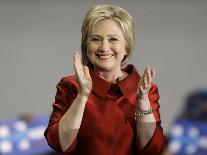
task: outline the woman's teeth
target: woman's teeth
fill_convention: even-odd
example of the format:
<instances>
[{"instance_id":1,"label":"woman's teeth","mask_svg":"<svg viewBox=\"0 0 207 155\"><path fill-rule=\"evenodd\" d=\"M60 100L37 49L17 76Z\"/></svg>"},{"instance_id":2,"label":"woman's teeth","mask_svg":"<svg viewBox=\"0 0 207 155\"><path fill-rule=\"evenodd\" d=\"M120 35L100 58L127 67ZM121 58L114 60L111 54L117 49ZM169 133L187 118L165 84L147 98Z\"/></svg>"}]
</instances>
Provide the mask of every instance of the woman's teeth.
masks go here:
<instances>
[{"instance_id":1,"label":"woman's teeth","mask_svg":"<svg viewBox=\"0 0 207 155\"><path fill-rule=\"evenodd\" d=\"M112 57L114 55L110 54L112 55L96 55L101 59L108 59Z\"/></svg>"}]
</instances>

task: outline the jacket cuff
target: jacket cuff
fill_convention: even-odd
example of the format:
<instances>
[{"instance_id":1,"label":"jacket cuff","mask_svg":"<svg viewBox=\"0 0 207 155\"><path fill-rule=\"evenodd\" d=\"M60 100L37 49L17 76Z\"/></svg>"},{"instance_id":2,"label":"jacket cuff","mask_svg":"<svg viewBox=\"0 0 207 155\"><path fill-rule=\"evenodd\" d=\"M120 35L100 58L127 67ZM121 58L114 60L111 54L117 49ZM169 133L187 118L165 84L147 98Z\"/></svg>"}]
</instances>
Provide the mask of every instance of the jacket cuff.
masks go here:
<instances>
[{"instance_id":1,"label":"jacket cuff","mask_svg":"<svg viewBox=\"0 0 207 155\"><path fill-rule=\"evenodd\" d=\"M140 155L160 155L163 150L165 146L166 140L165 136L163 135L163 131L161 127L156 122L156 126L154 134L151 139L144 148L141 149L141 147L138 136L136 136L136 139L138 152L140 152Z\"/></svg>"},{"instance_id":2,"label":"jacket cuff","mask_svg":"<svg viewBox=\"0 0 207 155\"><path fill-rule=\"evenodd\" d=\"M60 146L59 131L59 123L56 123L50 127L51 128L46 130L50 130L46 133L47 140L49 145L54 149L59 152L63 152L61 145ZM64 152L70 152L75 149L77 142L77 138L75 138L75 139L68 149L65 151Z\"/></svg>"}]
</instances>

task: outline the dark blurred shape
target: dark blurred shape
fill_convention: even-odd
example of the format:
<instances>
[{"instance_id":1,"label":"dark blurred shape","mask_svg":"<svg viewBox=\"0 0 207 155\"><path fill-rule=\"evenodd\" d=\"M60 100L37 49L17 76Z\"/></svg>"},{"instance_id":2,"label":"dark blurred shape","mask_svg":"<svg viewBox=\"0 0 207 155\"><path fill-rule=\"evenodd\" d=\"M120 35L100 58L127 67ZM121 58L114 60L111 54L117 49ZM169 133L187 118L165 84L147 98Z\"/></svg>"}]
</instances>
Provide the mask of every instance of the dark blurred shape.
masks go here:
<instances>
[{"instance_id":1,"label":"dark blurred shape","mask_svg":"<svg viewBox=\"0 0 207 155\"><path fill-rule=\"evenodd\" d=\"M203 90L197 90L192 92L188 94L187 98L186 98L184 106L180 114L175 120L171 127L170 134L169 132L168 139L168 145L163 154L164 155L207 155L207 90L205 89Z\"/></svg>"},{"instance_id":2,"label":"dark blurred shape","mask_svg":"<svg viewBox=\"0 0 207 155\"><path fill-rule=\"evenodd\" d=\"M18 116L19 118L27 123L30 123L32 120L34 116L32 114L28 113L22 113L18 114Z\"/></svg>"},{"instance_id":3,"label":"dark blurred shape","mask_svg":"<svg viewBox=\"0 0 207 155\"><path fill-rule=\"evenodd\" d=\"M207 90L198 90L200 91L195 91L193 92L187 97L185 106L183 112L181 113L181 117L187 119L191 120L206 121L207 123Z\"/></svg>"}]
</instances>

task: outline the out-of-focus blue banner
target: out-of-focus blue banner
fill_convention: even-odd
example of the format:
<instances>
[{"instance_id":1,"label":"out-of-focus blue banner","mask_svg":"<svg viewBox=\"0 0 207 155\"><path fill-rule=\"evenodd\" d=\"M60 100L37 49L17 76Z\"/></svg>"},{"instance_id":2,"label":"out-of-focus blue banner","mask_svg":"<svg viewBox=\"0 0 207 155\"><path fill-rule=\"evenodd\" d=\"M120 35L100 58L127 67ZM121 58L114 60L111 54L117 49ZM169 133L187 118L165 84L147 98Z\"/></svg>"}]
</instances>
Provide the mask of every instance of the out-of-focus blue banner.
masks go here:
<instances>
[{"instance_id":1,"label":"out-of-focus blue banner","mask_svg":"<svg viewBox=\"0 0 207 155\"><path fill-rule=\"evenodd\" d=\"M52 150L48 145L45 139L43 134L46 127L48 123L49 117L47 116L37 116L39 117L34 117L30 122L26 122L20 119L4 120L0 120L0 154L3 155L23 155L23 154L27 155L31 155L45 153L52 152Z\"/></svg>"},{"instance_id":2,"label":"out-of-focus blue banner","mask_svg":"<svg viewBox=\"0 0 207 155\"><path fill-rule=\"evenodd\" d=\"M172 126L171 129L169 137L169 149L172 154L173 152L173 155L207 155L207 122L196 121L184 119L177 119Z\"/></svg>"}]
</instances>

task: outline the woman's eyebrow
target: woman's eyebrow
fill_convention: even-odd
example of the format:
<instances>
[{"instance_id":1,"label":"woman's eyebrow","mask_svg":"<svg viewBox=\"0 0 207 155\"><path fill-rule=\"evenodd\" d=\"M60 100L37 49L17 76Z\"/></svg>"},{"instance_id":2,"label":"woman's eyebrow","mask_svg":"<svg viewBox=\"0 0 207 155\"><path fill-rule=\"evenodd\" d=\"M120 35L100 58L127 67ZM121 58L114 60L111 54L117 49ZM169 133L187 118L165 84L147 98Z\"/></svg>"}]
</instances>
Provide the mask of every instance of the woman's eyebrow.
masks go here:
<instances>
[{"instance_id":1,"label":"woman's eyebrow","mask_svg":"<svg viewBox=\"0 0 207 155\"><path fill-rule=\"evenodd\" d=\"M119 37L119 35L113 34L109 35L106 36L108 37Z\"/></svg>"},{"instance_id":2,"label":"woman's eyebrow","mask_svg":"<svg viewBox=\"0 0 207 155\"><path fill-rule=\"evenodd\" d=\"M114 34L111 34L107 35L107 37L119 37L119 35ZM91 34L91 37L103 37L99 34Z\"/></svg>"},{"instance_id":3,"label":"woman's eyebrow","mask_svg":"<svg viewBox=\"0 0 207 155\"><path fill-rule=\"evenodd\" d=\"M97 34L92 34L89 36L94 37L101 37L101 35Z\"/></svg>"}]
</instances>

